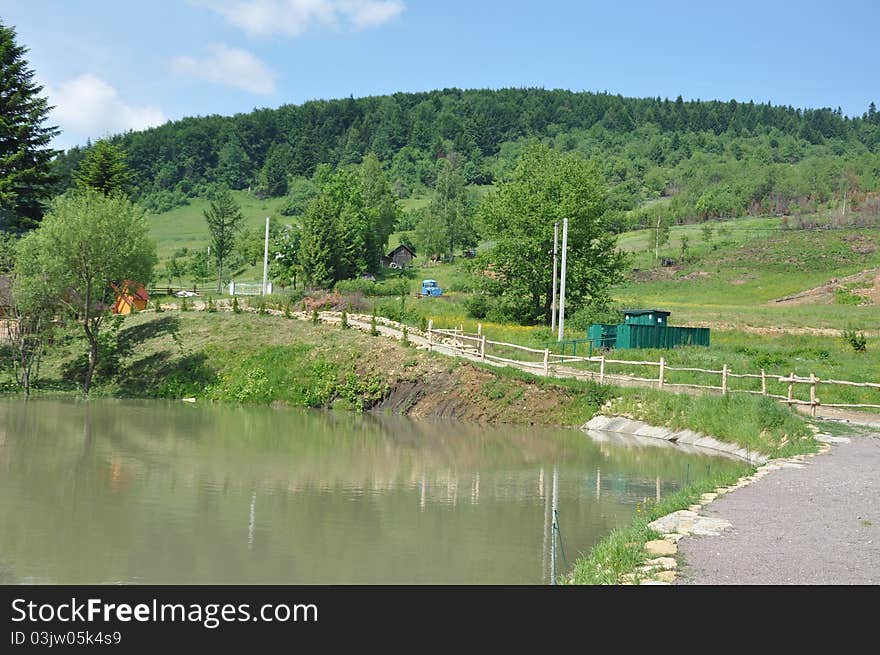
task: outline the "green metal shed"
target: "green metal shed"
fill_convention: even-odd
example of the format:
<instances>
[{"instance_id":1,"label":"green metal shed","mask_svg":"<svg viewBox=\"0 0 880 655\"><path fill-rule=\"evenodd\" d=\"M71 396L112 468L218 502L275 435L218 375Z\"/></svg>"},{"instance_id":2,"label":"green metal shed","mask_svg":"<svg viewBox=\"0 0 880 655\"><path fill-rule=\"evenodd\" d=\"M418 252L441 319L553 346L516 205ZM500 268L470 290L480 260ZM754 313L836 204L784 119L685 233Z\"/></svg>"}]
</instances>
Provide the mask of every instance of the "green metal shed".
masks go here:
<instances>
[{"instance_id":1,"label":"green metal shed","mask_svg":"<svg viewBox=\"0 0 880 655\"><path fill-rule=\"evenodd\" d=\"M593 348L611 348L615 347L618 324L591 324L588 329L588 337L590 340Z\"/></svg>"},{"instance_id":2,"label":"green metal shed","mask_svg":"<svg viewBox=\"0 0 880 655\"><path fill-rule=\"evenodd\" d=\"M679 346L709 346L709 328L681 327L671 327L664 325L623 324L618 326L615 347L619 349L630 348L648 348L667 349Z\"/></svg>"},{"instance_id":3,"label":"green metal shed","mask_svg":"<svg viewBox=\"0 0 880 655\"><path fill-rule=\"evenodd\" d=\"M594 324L589 326L588 333L591 348L615 348L619 349L644 348L668 349L678 346L710 346L710 328L682 327L670 327L667 321L672 312L655 309L637 309L635 310L624 310L624 322L618 325Z\"/></svg>"}]
</instances>

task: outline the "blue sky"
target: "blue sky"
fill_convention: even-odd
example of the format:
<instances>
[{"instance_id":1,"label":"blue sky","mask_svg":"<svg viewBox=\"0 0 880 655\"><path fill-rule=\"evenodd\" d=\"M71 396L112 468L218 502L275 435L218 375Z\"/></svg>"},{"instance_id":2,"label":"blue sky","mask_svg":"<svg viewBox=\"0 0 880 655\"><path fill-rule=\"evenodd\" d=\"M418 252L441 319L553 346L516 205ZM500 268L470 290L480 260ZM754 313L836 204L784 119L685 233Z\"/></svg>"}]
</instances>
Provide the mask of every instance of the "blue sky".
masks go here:
<instances>
[{"instance_id":1,"label":"blue sky","mask_svg":"<svg viewBox=\"0 0 880 655\"><path fill-rule=\"evenodd\" d=\"M31 49L28 58L56 108L53 118L64 130L56 145L65 147L126 129L138 129L185 116L234 113L310 100L451 87L470 88L525 86L613 92L625 95L768 101L799 107L841 107L846 115L861 115L871 100L880 103L880 70L877 46L880 3L868 0L692 2L680 0L613 2L578 1L348 0L154 0L150 2L95 0L0 0L0 19L17 29L20 42Z\"/></svg>"}]
</instances>

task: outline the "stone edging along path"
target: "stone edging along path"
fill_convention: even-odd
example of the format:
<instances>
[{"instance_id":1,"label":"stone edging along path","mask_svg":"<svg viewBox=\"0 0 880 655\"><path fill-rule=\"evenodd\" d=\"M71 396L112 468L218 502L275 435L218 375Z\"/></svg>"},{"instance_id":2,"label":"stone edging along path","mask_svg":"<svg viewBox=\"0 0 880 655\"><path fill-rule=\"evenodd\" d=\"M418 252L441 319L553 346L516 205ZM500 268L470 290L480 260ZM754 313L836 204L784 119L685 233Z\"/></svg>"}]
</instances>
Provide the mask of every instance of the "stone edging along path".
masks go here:
<instances>
[{"instance_id":1,"label":"stone edging along path","mask_svg":"<svg viewBox=\"0 0 880 655\"><path fill-rule=\"evenodd\" d=\"M819 452L770 460L759 467L753 474L741 477L737 482L729 486L716 488L714 492L702 494L699 503L690 506L685 510L679 510L663 516L650 523L648 527L662 535L661 539L649 541L644 545L645 553L651 557L633 571L623 575L621 584L628 585L637 584L664 585L672 584L677 576L678 563L675 557L678 552L677 542L682 538L690 535L707 536L718 536L723 531L731 526L730 522L720 518L704 516L699 513L702 508L720 496L751 484L767 475L773 471L785 468L804 468L807 459L819 454L827 453L838 438L822 433L816 426L810 425L820 443Z\"/></svg>"}]
</instances>

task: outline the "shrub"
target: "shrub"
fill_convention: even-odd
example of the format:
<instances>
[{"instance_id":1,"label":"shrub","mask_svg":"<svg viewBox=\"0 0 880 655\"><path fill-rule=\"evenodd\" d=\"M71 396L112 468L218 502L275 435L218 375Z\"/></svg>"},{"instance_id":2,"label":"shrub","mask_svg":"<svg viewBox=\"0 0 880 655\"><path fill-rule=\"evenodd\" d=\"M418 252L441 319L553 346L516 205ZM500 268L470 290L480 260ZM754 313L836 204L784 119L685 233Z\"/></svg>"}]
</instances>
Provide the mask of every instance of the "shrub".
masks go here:
<instances>
[{"instance_id":1,"label":"shrub","mask_svg":"<svg viewBox=\"0 0 880 655\"><path fill-rule=\"evenodd\" d=\"M601 305L596 305L590 304L580 308L570 316L566 318L566 327L577 330L586 330L590 325L598 323L611 324L620 323L622 315L618 308Z\"/></svg>"},{"instance_id":2,"label":"shrub","mask_svg":"<svg viewBox=\"0 0 880 655\"><path fill-rule=\"evenodd\" d=\"M485 295L481 294L476 294L469 297L464 304L467 311L470 316L476 319L483 319L487 316L489 309L489 302Z\"/></svg>"},{"instance_id":3,"label":"shrub","mask_svg":"<svg viewBox=\"0 0 880 655\"><path fill-rule=\"evenodd\" d=\"M853 349L856 352L862 353L866 351L867 341L866 337L864 336L862 332L852 328L844 330L844 338Z\"/></svg>"},{"instance_id":4,"label":"shrub","mask_svg":"<svg viewBox=\"0 0 880 655\"><path fill-rule=\"evenodd\" d=\"M537 318L534 309L528 299L520 297L504 295L500 297L493 303L487 313L486 318L491 321L497 323L517 323L523 325L533 324Z\"/></svg>"},{"instance_id":5,"label":"shrub","mask_svg":"<svg viewBox=\"0 0 880 655\"><path fill-rule=\"evenodd\" d=\"M238 298L234 296L233 298L232 309L235 314L239 314L243 312L239 304L238 299Z\"/></svg>"},{"instance_id":6,"label":"shrub","mask_svg":"<svg viewBox=\"0 0 880 655\"><path fill-rule=\"evenodd\" d=\"M184 296L181 301L180 307L180 311L189 311L189 307L186 296L185 298Z\"/></svg>"},{"instance_id":7,"label":"shrub","mask_svg":"<svg viewBox=\"0 0 880 655\"><path fill-rule=\"evenodd\" d=\"M374 309L374 311L371 317L370 332L371 336L378 336L379 332L377 326L377 316Z\"/></svg>"},{"instance_id":8,"label":"shrub","mask_svg":"<svg viewBox=\"0 0 880 655\"><path fill-rule=\"evenodd\" d=\"M217 311L217 309L212 297L208 296L206 303L206 310L207 312L211 312L213 313Z\"/></svg>"},{"instance_id":9,"label":"shrub","mask_svg":"<svg viewBox=\"0 0 880 655\"><path fill-rule=\"evenodd\" d=\"M348 322L348 317L347 313L344 309L341 313L341 320L340 325L342 329L346 329L349 327Z\"/></svg>"},{"instance_id":10,"label":"shrub","mask_svg":"<svg viewBox=\"0 0 880 655\"><path fill-rule=\"evenodd\" d=\"M154 304L156 313L160 313L164 311L164 310L160 301L157 297Z\"/></svg>"},{"instance_id":11,"label":"shrub","mask_svg":"<svg viewBox=\"0 0 880 655\"><path fill-rule=\"evenodd\" d=\"M865 299L861 296L846 289L836 289L834 300L836 304L847 305L855 305L857 306L863 303Z\"/></svg>"},{"instance_id":12,"label":"shrub","mask_svg":"<svg viewBox=\"0 0 880 655\"><path fill-rule=\"evenodd\" d=\"M317 308L313 308L312 312L311 321L314 325L319 323L319 313Z\"/></svg>"},{"instance_id":13,"label":"shrub","mask_svg":"<svg viewBox=\"0 0 880 655\"><path fill-rule=\"evenodd\" d=\"M402 334L402 343L407 346L411 344L410 343L408 335L408 329L406 324L403 325Z\"/></svg>"},{"instance_id":14,"label":"shrub","mask_svg":"<svg viewBox=\"0 0 880 655\"><path fill-rule=\"evenodd\" d=\"M287 318L291 318L290 304L290 300L288 302L284 304L284 317Z\"/></svg>"},{"instance_id":15,"label":"shrub","mask_svg":"<svg viewBox=\"0 0 880 655\"><path fill-rule=\"evenodd\" d=\"M376 282L364 279L355 279L338 281L335 286L335 290L341 294L361 294L368 297L405 295L408 291L408 283L406 279L399 278Z\"/></svg>"}]
</instances>

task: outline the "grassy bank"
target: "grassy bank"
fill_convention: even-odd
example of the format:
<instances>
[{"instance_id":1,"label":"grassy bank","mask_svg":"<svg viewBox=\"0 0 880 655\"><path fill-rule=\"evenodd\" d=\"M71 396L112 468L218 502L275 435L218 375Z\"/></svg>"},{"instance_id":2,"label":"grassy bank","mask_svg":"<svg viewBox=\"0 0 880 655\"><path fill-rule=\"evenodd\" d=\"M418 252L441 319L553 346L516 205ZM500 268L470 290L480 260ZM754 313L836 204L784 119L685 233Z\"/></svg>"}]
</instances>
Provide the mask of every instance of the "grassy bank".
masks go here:
<instances>
[{"instance_id":1,"label":"grassy bank","mask_svg":"<svg viewBox=\"0 0 880 655\"><path fill-rule=\"evenodd\" d=\"M654 425L671 427L677 429L691 429L772 457L784 457L816 451L816 440L804 420L781 404L765 397L741 395L699 395L676 394L650 389L626 389L624 393L613 399L610 406L603 408L605 413L625 416Z\"/></svg>"},{"instance_id":2,"label":"grassy bank","mask_svg":"<svg viewBox=\"0 0 880 655\"><path fill-rule=\"evenodd\" d=\"M598 410L601 397L584 392L588 388L524 376L518 377L416 349L384 337L373 337L357 330L270 315L171 311L160 313L149 311L127 317L114 337L105 343L103 360L97 371L92 394L128 398L192 398L207 401L285 405L315 409L384 410L420 417L446 417L483 422L567 426L580 425ZM35 390L45 393L74 393L85 368L85 345L74 325L60 333L44 358ZM8 374L3 381L7 391L15 392Z\"/></svg>"},{"instance_id":3,"label":"grassy bank","mask_svg":"<svg viewBox=\"0 0 880 655\"><path fill-rule=\"evenodd\" d=\"M254 313L151 311L129 316L105 343L103 359L97 370L93 394L121 397L178 399L191 398L208 401L287 405L307 408L378 409L420 417L450 417L483 422L567 426L580 426L599 411L625 415L657 425L693 429L771 456L808 452L815 444L802 418L775 402L756 396L694 396L634 388L619 388L587 381L541 378L515 369L491 367L422 351L385 337L374 337L354 329ZM49 392L75 392L86 365L84 343L75 326L70 326L47 352L36 388Z\"/></svg>"},{"instance_id":4,"label":"grassy bank","mask_svg":"<svg viewBox=\"0 0 880 655\"><path fill-rule=\"evenodd\" d=\"M589 553L576 561L566 582L573 584L620 584L625 574L630 573L649 558L644 549L645 542L662 537L648 526L654 520L672 512L684 509L699 501L701 494L713 491L717 488L735 483L740 478L752 470L744 465L742 470L715 474L695 482L655 503L649 504L639 510L630 525L615 530L593 547Z\"/></svg>"}]
</instances>

